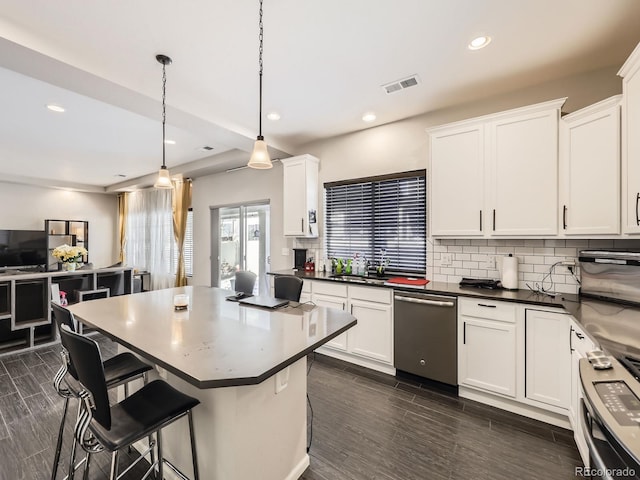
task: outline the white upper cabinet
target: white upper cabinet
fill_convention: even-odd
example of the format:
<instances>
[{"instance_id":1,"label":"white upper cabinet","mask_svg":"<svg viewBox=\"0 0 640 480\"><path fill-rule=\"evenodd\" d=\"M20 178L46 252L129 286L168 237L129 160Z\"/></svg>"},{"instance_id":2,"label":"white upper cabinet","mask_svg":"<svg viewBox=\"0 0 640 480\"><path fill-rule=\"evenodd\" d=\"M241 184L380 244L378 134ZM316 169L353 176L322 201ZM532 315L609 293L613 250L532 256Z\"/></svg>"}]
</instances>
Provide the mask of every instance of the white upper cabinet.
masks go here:
<instances>
[{"instance_id":1,"label":"white upper cabinet","mask_svg":"<svg viewBox=\"0 0 640 480\"><path fill-rule=\"evenodd\" d=\"M484 125L480 123L471 123L463 126L430 130L430 142L431 176L429 174L431 198L430 233L435 236L478 236L483 234L484 172Z\"/></svg>"},{"instance_id":2,"label":"white upper cabinet","mask_svg":"<svg viewBox=\"0 0 640 480\"><path fill-rule=\"evenodd\" d=\"M306 154L281 160L283 167L283 234L286 236L314 238L318 236L318 221L317 215L318 205L318 172L319 160L315 157Z\"/></svg>"},{"instance_id":3,"label":"white upper cabinet","mask_svg":"<svg viewBox=\"0 0 640 480\"><path fill-rule=\"evenodd\" d=\"M558 142L558 124L560 113L560 108L566 99L562 99L500 114L500 118L490 123L489 132L489 200L491 215L491 235L553 235L557 233L557 200Z\"/></svg>"},{"instance_id":4,"label":"white upper cabinet","mask_svg":"<svg viewBox=\"0 0 640 480\"><path fill-rule=\"evenodd\" d=\"M530 106L428 129L430 140L430 234L434 236L502 236L557 235L558 149L558 125L561 107L567 99L563 98Z\"/></svg>"},{"instance_id":5,"label":"white upper cabinet","mask_svg":"<svg viewBox=\"0 0 640 480\"><path fill-rule=\"evenodd\" d=\"M620 106L621 96L617 95L561 118L560 155L560 227L566 235L605 234L620 234Z\"/></svg>"},{"instance_id":6,"label":"white upper cabinet","mask_svg":"<svg viewBox=\"0 0 640 480\"><path fill-rule=\"evenodd\" d=\"M623 79L622 122L622 183L623 233L640 233L640 136L637 132L640 132L640 43L618 73Z\"/></svg>"}]
</instances>

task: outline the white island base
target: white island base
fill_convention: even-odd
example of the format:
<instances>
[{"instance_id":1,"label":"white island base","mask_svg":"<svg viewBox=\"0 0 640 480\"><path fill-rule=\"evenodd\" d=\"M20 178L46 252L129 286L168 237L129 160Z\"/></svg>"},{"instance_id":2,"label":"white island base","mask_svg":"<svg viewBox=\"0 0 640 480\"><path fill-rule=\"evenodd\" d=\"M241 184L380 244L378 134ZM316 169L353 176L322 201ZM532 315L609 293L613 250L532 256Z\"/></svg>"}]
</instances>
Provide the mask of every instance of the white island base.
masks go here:
<instances>
[{"instance_id":1,"label":"white island base","mask_svg":"<svg viewBox=\"0 0 640 480\"><path fill-rule=\"evenodd\" d=\"M309 457L306 451L307 443L306 398L307 385L306 356L258 385L200 389L157 366L161 377L183 392L200 400L201 404L193 409L194 423L200 480L294 480L299 478L309 465ZM192 480L193 474L187 417L162 430L163 456ZM165 464L164 477L171 480L180 478Z\"/></svg>"}]
</instances>

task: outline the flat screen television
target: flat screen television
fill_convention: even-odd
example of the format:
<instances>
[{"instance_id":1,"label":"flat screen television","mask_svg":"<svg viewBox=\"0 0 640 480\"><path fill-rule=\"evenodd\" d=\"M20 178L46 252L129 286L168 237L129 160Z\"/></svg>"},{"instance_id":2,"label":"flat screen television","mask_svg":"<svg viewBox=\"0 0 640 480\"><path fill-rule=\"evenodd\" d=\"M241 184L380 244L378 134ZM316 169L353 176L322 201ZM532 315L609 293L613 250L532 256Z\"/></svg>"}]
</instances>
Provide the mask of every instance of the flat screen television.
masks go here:
<instances>
[{"instance_id":1,"label":"flat screen television","mask_svg":"<svg viewBox=\"0 0 640 480\"><path fill-rule=\"evenodd\" d=\"M47 235L45 231L31 230L0 230L0 268L8 267L33 266L42 266L47 264Z\"/></svg>"}]
</instances>

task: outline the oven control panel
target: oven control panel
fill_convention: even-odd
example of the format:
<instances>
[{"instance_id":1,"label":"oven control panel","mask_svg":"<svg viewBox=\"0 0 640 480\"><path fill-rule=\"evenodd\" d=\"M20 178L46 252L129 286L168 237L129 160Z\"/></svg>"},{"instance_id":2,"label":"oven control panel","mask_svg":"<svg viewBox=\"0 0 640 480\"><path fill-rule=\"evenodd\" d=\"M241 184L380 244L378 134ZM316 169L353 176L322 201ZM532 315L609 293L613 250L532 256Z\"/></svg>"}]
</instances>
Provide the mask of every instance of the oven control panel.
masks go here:
<instances>
[{"instance_id":1,"label":"oven control panel","mask_svg":"<svg viewBox=\"0 0 640 480\"><path fill-rule=\"evenodd\" d=\"M632 392L624 381L607 381L603 382L596 382L594 385L596 391L606 407L620 425L627 426L640 425L640 401L636 395Z\"/></svg>"}]
</instances>

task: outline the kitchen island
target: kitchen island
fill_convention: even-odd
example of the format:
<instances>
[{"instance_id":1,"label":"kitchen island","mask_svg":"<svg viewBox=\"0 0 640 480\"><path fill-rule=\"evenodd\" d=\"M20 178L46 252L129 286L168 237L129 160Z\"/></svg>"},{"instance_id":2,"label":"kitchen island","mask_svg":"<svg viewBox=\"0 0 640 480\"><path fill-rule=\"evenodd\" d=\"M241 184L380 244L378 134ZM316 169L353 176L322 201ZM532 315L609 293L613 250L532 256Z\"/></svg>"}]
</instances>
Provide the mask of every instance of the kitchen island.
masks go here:
<instances>
[{"instance_id":1,"label":"kitchen island","mask_svg":"<svg viewBox=\"0 0 640 480\"><path fill-rule=\"evenodd\" d=\"M194 409L195 432L201 478L233 480L258 478L268 480L298 479L310 462L307 454L306 393L306 354L357 324L353 316L340 310L306 305L270 310L240 305L224 299L232 292L210 287L181 287L80 303L70 308L78 320L100 331L115 341L157 365L159 375L180 390L199 399L202 404ZM187 422L175 422L163 436L164 456L187 475L191 475ZM174 297L177 293L189 295L189 310L174 312Z\"/></svg>"}]
</instances>

